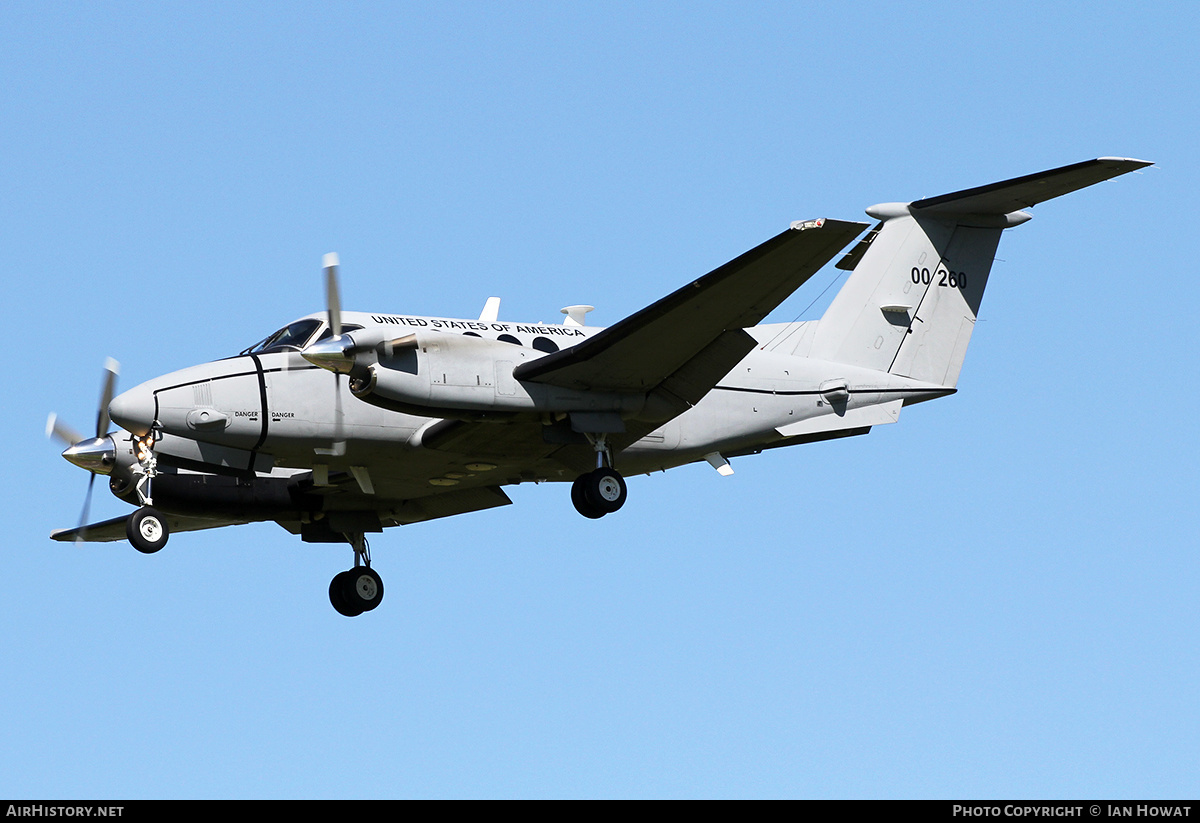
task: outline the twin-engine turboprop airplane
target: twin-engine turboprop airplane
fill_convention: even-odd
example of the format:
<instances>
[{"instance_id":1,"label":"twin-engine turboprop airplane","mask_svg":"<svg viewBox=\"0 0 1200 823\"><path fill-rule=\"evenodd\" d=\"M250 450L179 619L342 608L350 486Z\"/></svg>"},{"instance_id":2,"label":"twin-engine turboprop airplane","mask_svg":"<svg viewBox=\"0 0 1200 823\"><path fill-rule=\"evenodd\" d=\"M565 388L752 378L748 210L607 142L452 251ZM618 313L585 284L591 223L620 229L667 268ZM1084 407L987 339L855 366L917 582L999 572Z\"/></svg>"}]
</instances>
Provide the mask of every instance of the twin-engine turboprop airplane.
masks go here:
<instances>
[{"instance_id":1,"label":"twin-engine turboprop airplane","mask_svg":"<svg viewBox=\"0 0 1200 823\"><path fill-rule=\"evenodd\" d=\"M1133 159L1101 158L947 195L866 209L879 222L835 264L852 273L820 321L755 325L866 229L869 224L825 219L798 222L761 245L606 329L586 325L587 306L568 306L561 326L500 322L497 298L490 298L478 320L340 311L336 255L326 256L327 311L296 320L235 356L173 372L113 397L116 367L110 360L94 438L83 439L51 418L48 428L70 443L63 456L95 474L108 474L112 494L139 507L128 516L89 525L63 530L52 533L54 540L129 541L143 553L161 550L171 533L272 519L307 542L346 542L354 549L354 567L335 576L328 591L335 610L352 617L379 605L383 584L371 565L366 536L384 528L506 505L505 484L570 481L572 503L583 516L596 519L621 509L627 494L624 477L705 460L724 475L733 472L727 459L779 447L868 433L872 426L895 422L902 407L954 393L1001 232L1031 219L1026 208L1150 164Z\"/></svg>"}]
</instances>

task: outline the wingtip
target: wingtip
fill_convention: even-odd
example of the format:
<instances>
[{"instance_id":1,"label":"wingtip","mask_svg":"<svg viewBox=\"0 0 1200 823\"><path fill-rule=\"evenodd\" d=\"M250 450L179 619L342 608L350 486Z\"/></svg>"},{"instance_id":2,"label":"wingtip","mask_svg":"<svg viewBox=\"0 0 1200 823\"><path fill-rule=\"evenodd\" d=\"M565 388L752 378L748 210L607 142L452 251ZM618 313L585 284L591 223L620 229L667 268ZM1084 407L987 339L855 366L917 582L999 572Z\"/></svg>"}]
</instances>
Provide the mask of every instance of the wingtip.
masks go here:
<instances>
[{"instance_id":1,"label":"wingtip","mask_svg":"<svg viewBox=\"0 0 1200 823\"><path fill-rule=\"evenodd\" d=\"M814 228L821 228L825 223L825 218L818 218L818 219L798 221L792 221L788 227L792 229L801 231Z\"/></svg>"},{"instance_id":2,"label":"wingtip","mask_svg":"<svg viewBox=\"0 0 1200 823\"><path fill-rule=\"evenodd\" d=\"M1154 165L1154 161L1147 161L1134 158L1108 156L1097 158L1097 162L1107 163L1130 167L1129 171Z\"/></svg>"}]
</instances>

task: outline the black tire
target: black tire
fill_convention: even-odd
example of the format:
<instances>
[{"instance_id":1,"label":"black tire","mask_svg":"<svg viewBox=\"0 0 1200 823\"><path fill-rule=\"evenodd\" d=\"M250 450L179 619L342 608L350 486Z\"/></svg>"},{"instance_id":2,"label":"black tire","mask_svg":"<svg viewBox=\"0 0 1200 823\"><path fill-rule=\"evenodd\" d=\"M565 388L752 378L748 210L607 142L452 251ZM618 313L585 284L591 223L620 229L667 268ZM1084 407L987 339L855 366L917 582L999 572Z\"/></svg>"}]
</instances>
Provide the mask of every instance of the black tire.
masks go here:
<instances>
[{"instance_id":1,"label":"black tire","mask_svg":"<svg viewBox=\"0 0 1200 823\"><path fill-rule=\"evenodd\" d=\"M334 576L329 587L329 596L331 604L338 613L348 617L354 617L360 615L364 609L354 607L348 603L344 593L350 587L349 578L351 571L345 571Z\"/></svg>"},{"instance_id":2,"label":"black tire","mask_svg":"<svg viewBox=\"0 0 1200 823\"><path fill-rule=\"evenodd\" d=\"M370 611L378 607L383 598L384 590L382 579L372 568L360 566L343 573L345 577L343 583L342 595L346 604L353 609L357 609L361 612Z\"/></svg>"},{"instance_id":3,"label":"black tire","mask_svg":"<svg viewBox=\"0 0 1200 823\"><path fill-rule=\"evenodd\" d=\"M147 554L155 553L165 546L169 537L169 529L166 519L157 510L144 505L128 517L126 523L126 532L129 542L140 552Z\"/></svg>"},{"instance_id":4,"label":"black tire","mask_svg":"<svg viewBox=\"0 0 1200 823\"><path fill-rule=\"evenodd\" d=\"M597 469L587 475L582 485L583 495L586 501L596 510L604 514L615 512L623 506L627 498L627 486L621 474L613 469L605 467Z\"/></svg>"},{"instance_id":5,"label":"black tire","mask_svg":"<svg viewBox=\"0 0 1200 823\"><path fill-rule=\"evenodd\" d=\"M605 512L597 509L589 503L585 496L584 487L586 479L589 475L582 475L573 482L571 489L571 499L574 506L581 515L590 519L597 519L603 517Z\"/></svg>"}]
</instances>

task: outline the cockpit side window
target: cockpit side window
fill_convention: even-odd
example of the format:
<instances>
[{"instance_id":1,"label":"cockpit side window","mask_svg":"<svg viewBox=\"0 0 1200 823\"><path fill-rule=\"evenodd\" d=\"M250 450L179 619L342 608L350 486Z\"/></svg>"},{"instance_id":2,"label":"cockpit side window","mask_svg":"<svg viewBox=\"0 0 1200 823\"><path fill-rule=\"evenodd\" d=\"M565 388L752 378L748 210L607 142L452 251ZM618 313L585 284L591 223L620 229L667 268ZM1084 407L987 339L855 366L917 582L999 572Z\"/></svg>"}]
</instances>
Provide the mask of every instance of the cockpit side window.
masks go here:
<instances>
[{"instance_id":1,"label":"cockpit side window","mask_svg":"<svg viewBox=\"0 0 1200 823\"><path fill-rule=\"evenodd\" d=\"M364 327L358 325L348 324L343 324L342 329L342 333L347 333L353 331L360 330ZM327 326L316 340L315 342L328 339L332 337L332 329Z\"/></svg>"}]
</instances>

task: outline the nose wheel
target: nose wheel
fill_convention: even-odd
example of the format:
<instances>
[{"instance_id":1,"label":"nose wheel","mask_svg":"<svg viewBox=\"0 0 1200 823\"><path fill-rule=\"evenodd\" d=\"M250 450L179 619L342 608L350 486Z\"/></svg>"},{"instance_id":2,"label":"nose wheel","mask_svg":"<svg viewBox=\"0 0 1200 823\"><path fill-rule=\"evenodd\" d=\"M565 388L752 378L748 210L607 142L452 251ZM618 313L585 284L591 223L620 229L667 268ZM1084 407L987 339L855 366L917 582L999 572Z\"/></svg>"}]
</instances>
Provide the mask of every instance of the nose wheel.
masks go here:
<instances>
[{"instance_id":1,"label":"nose wheel","mask_svg":"<svg viewBox=\"0 0 1200 823\"><path fill-rule=\"evenodd\" d=\"M126 522L126 533L129 541L140 553L149 554L157 552L166 545L169 535L169 529L166 519L156 510L149 506L143 506L129 516Z\"/></svg>"}]
</instances>

